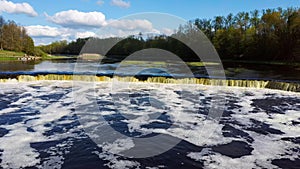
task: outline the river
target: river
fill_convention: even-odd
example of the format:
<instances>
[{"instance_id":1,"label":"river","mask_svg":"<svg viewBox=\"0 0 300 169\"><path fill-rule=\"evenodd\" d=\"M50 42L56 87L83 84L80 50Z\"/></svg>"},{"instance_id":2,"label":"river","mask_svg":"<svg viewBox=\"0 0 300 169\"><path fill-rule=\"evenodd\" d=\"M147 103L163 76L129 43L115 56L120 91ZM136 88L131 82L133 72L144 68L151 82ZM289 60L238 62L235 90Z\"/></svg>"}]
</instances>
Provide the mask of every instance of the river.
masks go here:
<instances>
[{"instance_id":1,"label":"river","mask_svg":"<svg viewBox=\"0 0 300 169\"><path fill-rule=\"evenodd\" d=\"M165 84L161 83L101 81L90 82L80 81L75 83L67 80L55 80L21 81L11 80L0 83L0 168L53 168L62 169L87 168L91 169L102 168L118 169L139 168L147 169L174 168L192 169L205 168L299 168L300 160L299 147L300 133L300 93L266 89L188 84ZM118 63L108 63L102 64L90 62L82 62L78 63L74 60L63 61L45 61L33 63L13 62L0 62L1 76L52 74L91 74L113 76L115 70L120 70L118 75L130 76L137 69L144 70L138 73L148 76L169 76L168 72L152 68L151 62L145 65L135 62L126 63L120 68ZM226 77L230 79L249 79L300 82L299 67L289 66L276 66L233 63L225 63L224 68ZM190 64L190 68L196 77L208 77L207 70L202 66L194 66ZM170 71L181 77L185 76L176 65L168 65ZM205 68L214 70L214 64L210 64ZM161 62L154 65L161 66Z\"/></svg>"}]
</instances>

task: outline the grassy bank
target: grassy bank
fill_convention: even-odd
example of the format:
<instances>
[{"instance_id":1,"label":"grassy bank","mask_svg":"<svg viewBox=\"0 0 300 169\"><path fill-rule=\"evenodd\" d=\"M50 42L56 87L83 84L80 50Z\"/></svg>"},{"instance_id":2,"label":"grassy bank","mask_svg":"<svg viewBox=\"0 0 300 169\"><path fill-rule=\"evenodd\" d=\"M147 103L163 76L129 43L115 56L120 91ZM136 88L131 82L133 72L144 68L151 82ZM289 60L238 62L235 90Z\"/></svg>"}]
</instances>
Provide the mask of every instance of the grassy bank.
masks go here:
<instances>
[{"instance_id":1,"label":"grassy bank","mask_svg":"<svg viewBox=\"0 0 300 169\"><path fill-rule=\"evenodd\" d=\"M7 50L0 50L0 61L13 61L18 60L18 58L22 57L26 54L22 52L9 51ZM71 59L76 57L65 56L57 55L51 55L45 54L42 56L42 60L52 60L67 59Z\"/></svg>"},{"instance_id":2,"label":"grassy bank","mask_svg":"<svg viewBox=\"0 0 300 169\"><path fill-rule=\"evenodd\" d=\"M4 50L0 50L0 61L11 61L16 60L20 57L24 56L25 53L21 52L17 52Z\"/></svg>"}]
</instances>

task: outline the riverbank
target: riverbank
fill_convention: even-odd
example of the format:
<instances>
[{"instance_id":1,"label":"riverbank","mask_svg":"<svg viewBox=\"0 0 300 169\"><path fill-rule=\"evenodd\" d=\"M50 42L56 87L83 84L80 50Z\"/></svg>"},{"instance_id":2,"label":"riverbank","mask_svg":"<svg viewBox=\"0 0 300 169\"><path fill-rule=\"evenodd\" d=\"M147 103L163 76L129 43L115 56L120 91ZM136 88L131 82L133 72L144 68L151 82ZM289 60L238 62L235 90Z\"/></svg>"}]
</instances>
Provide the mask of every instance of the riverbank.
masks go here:
<instances>
[{"instance_id":1,"label":"riverbank","mask_svg":"<svg viewBox=\"0 0 300 169\"><path fill-rule=\"evenodd\" d=\"M25 55L25 53L21 52L17 52L4 50L0 50L0 61L8 61L19 60L17 59Z\"/></svg>"},{"instance_id":2,"label":"riverbank","mask_svg":"<svg viewBox=\"0 0 300 169\"><path fill-rule=\"evenodd\" d=\"M56 55L45 55L47 56L43 56L42 59L43 60L66 60L71 59L69 60L74 59L78 58L74 56L70 56Z\"/></svg>"},{"instance_id":3,"label":"riverbank","mask_svg":"<svg viewBox=\"0 0 300 169\"><path fill-rule=\"evenodd\" d=\"M22 60L26 54L23 52L19 52L4 50L0 50L0 61L13 61ZM38 60L60 60L73 59L77 57L73 56L74 57L70 56L54 55L48 55L48 54L41 57L29 56L31 57L38 58Z\"/></svg>"}]
</instances>

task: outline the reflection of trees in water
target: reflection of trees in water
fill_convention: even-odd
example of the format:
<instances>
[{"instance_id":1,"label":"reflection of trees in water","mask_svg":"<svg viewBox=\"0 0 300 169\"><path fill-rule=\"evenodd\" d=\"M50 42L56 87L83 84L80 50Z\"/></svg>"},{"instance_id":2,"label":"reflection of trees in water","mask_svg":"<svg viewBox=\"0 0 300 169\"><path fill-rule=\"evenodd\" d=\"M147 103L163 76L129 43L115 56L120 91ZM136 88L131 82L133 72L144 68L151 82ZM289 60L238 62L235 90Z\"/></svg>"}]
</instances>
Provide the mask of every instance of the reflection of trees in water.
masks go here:
<instances>
[{"instance_id":1,"label":"reflection of trees in water","mask_svg":"<svg viewBox=\"0 0 300 169\"><path fill-rule=\"evenodd\" d=\"M300 81L300 66L282 65L263 64L255 63L249 63L235 62L229 61L231 62L223 62L223 65L226 72L226 76L230 78L232 77L235 78L249 79L250 78L264 79L285 80Z\"/></svg>"},{"instance_id":2,"label":"reflection of trees in water","mask_svg":"<svg viewBox=\"0 0 300 169\"><path fill-rule=\"evenodd\" d=\"M27 71L32 70L34 69L34 65L40 63L40 60L39 62L35 61L29 62L13 61L3 61L1 62L0 63L0 71Z\"/></svg>"}]
</instances>

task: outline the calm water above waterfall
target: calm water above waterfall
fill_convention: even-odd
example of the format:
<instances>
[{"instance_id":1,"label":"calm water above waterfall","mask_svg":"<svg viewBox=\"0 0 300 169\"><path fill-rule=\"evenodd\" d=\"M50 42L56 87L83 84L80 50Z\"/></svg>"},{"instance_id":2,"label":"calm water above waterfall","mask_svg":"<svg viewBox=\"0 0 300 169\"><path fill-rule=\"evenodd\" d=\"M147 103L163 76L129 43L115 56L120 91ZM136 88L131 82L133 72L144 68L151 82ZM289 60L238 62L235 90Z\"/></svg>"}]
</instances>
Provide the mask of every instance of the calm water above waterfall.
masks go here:
<instances>
[{"instance_id":1,"label":"calm water above waterfall","mask_svg":"<svg viewBox=\"0 0 300 169\"><path fill-rule=\"evenodd\" d=\"M106 63L102 64L90 62L76 63L76 60L61 60L59 61L45 61L33 63L33 62L26 63L14 61L0 62L0 72L5 74L10 73L14 74L47 73L53 73L70 74L74 72L74 68L77 66L77 73L82 73L110 75L114 73L115 69L119 66L119 63ZM242 79L254 79L281 80L296 81L300 81L300 66L278 65L274 65L242 63L232 63L234 62L227 63L227 62L223 64L225 74L227 78ZM206 69L214 69L214 65L208 65L205 70L204 66L195 66L189 65L189 67L196 77L207 77L207 76ZM131 63L122 67L122 75L131 75L137 69L145 66L146 65L135 63ZM167 72L156 69L140 72L140 74L152 75L157 76L168 76ZM175 64L168 67L174 71L172 72L180 72L176 75L185 77L180 71L177 65Z\"/></svg>"}]
</instances>

